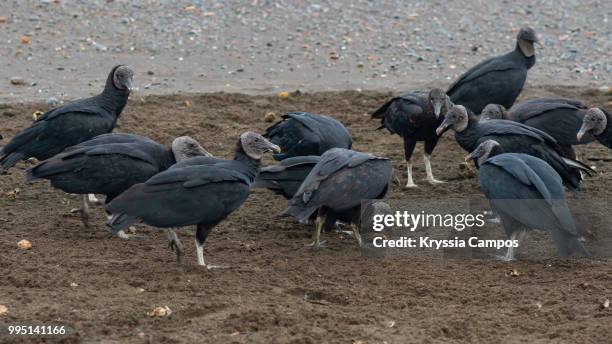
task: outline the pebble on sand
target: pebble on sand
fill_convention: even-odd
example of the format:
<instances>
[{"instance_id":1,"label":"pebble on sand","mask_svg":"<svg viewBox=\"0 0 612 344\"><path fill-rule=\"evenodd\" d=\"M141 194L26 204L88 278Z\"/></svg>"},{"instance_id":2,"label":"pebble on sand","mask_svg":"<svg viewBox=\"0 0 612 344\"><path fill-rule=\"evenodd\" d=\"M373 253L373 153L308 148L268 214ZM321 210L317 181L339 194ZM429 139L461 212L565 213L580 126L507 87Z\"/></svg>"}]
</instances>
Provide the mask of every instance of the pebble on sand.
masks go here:
<instances>
[{"instance_id":1,"label":"pebble on sand","mask_svg":"<svg viewBox=\"0 0 612 344\"><path fill-rule=\"evenodd\" d=\"M172 314L172 313L171 309L167 306L162 306L164 307L157 307L150 312L147 312L147 315L153 317L166 317Z\"/></svg>"},{"instance_id":2,"label":"pebble on sand","mask_svg":"<svg viewBox=\"0 0 612 344\"><path fill-rule=\"evenodd\" d=\"M264 121L269 123L274 122L276 118L276 114L273 112L267 112L264 117Z\"/></svg>"},{"instance_id":3,"label":"pebble on sand","mask_svg":"<svg viewBox=\"0 0 612 344\"><path fill-rule=\"evenodd\" d=\"M23 85L25 84L25 80L24 78L15 76L16 77L11 77L10 82L11 84L16 85Z\"/></svg>"},{"instance_id":4,"label":"pebble on sand","mask_svg":"<svg viewBox=\"0 0 612 344\"><path fill-rule=\"evenodd\" d=\"M289 97L289 93L285 91L283 92L278 93L278 98L282 100L287 100Z\"/></svg>"},{"instance_id":5,"label":"pebble on sand","mask_svg":"<svg viewBox=\"0 0 612 344\"><path fill-rule=\"evenodd\" d=\"M32 243L25 239L21 239L17 244L17 247L22 250L28 250L32 248Z\"/></svg>"},{"instance_id":6,"label":"pebble on sand","mask_svg":"<svg viewBox=\"0 0 612 344\"><path fill-rule=\"evenodd\" d=\"M0 305L0 316L2 316L8 314L8 307L4 305Z\"/></svg>"}]
</instances>

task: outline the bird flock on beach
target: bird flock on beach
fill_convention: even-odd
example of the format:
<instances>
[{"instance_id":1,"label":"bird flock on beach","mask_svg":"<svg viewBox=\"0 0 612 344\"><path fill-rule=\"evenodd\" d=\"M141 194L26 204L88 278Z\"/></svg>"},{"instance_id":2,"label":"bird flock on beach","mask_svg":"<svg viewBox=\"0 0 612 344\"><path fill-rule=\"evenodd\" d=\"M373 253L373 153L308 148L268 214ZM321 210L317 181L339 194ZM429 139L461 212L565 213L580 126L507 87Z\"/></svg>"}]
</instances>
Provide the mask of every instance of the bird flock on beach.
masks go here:
<instances>
[{"instance_id":1,"label":"bird flock on beach","mask_svg":"<svg viewBox=\"0 0 612 344\"><path fill-rule=\"evenodd\" d=\"M320 234L341 223L350 227L358 243L362 245L359 229L363 200L384 199L394 172L389 158L352 150L352 136L341 122L328 116L301 112L288 113L262 133L247 131L236 138L233 159L216 158L190 136L176 137L169 148L144 136L112 132L133 88L133 72L128 66L118 65L109 72L102 94L73 101L44 113L4 145L0 154L1 171L6 174L19 161L35 158L38 163L25 171L28 182L47 178L53 187L81 197L80 207L71 211L79 213L84 226L89 224L90 203L99 202L95 195L104 195L109 230L121 238L130 239L125 229L138 222L165 229L168 243L180 262L184 251L176 229L196 225L195 241L198 265L214 267L204 261L204 244L212 229L245 202L252 188L267 188L287 199L287 206L283 214L314 225L311 247L317 249L326 245ZM515 103L536 60L537 33L526 26L517 35L515 49L503 55L486 59L465 72L445 90L439 88L407 92L392 98L372 112L372 118L380 121L379 128L403 137L406 166L406 192L417 186L413 179L411 158L417 142L423 141L426 181L432 184L445 183L434 177L431 158L439 138L448 130L454 131L457 143L468 153L465 160L472 160L478 171L481 189L509 238L520 240L529 229L545 230L551 233L560 256L589 255L566 201L566 191L578 195L583 177L596 172L578 160L572 146L597 141L612 149L612 124L609 113L603 108L589 107L576 99L542 98ZM261 158L269 152L277 164L262 167ZM514 260L514 251L509 248L503 259Z\"/></svg>"}]
</instances>

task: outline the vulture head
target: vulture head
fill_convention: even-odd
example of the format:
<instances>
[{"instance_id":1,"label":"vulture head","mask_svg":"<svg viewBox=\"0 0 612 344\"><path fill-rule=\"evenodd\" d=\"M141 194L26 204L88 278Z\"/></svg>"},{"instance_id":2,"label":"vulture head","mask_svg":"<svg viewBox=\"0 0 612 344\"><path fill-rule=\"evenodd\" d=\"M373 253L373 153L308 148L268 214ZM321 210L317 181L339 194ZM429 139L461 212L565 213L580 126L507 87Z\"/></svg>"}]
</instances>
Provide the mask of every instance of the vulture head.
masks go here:
<instances>
[{"instance_id":1,"label":"vulture head","mask_svg":"<svg viewBox=\"0 0 612 344\"><path fill-rule=\"evenodd\" d=\"M503 153L503 150L501 146L497 141L493 140L486 140L477 146L477 148L465 157L466 161L472 160L476 160L477 165L480 166L486 162L490 157Z\"/></svg>"},{"instance_id":2,"label":"vulture head","mask_svg":"<svg viewBox=\"0 0 612 344\"><path fill-rule=\"evenodd\" d=\"M539 44L539 40L535 31L535 30L529 27L525 27L519 30L517 37L517 42L518 46L521 51L526 57L530 57L535 55L534 44Z\"/></svg>"},{"instance_id":3,"label":"vulture head","mask_svg":"<svg viewBox=\"0 0 612 344\"><path fill-rule=\"evenodd\" d=\"M480 117L482 119L505 119L506 117L506 110L503 105L495 104L488 104L482 111Z\"/></svg>"},{"instance_id":4,"label":"vulture head","mask_svg":"<svg viewBox=\"0 0 612 344\"><path fill-rule=\"evenodd\" d=\"M213 156L205 149L194 139L188 136L182 136L176 138L173 140L171 148L176 161L179 161L198 156Z\"/></svg>"},{"instance_id":5,"label":"vulture head","mask_svg":"<svg viewBox=\"0 0 612 344\"><path fill-rule=\"evenodd\" d=\"M262 135L249 131L244 133L240 136L239 143L243 151L251 158L256 160L260 160L263 155L268 152L272 151L276 153L280 153L281 151L280 147L272 143L266 139Z\"/></svg>"},{"instance_id":6,"label":"vulture head","mask_svg":"<svg viewBox=\"0 0 612 344\"><path fill-rule=\"evenodd\" d=\"M446 131L451 128L457 132L461 132L465 130L469 123L469 118L468 113L465 107L461 105L454 105L447 113L444 120L436 130L436 134L439 136L443 134Z\"/></svg>"},{"instance_id":7,"label":"vulture head","mask_svg":"<svg viewBox=\"0 0 612 344\"><path fill-rule=\"evenodd\" d=\"M127 66L123 65L118 65L120 66L115 67L113 72L112 79L113 85L116 89L124 91L131 91L134 89L133 82L133 73L132 69Z\"/></svg>"},{"instance_id":8,"label":"vulture head","mask_svg":"<svg viewBox=\"0 0 612 344\"><path fill-rule=\"evenodd\" d=\"M597 108L591 108L587 110L587 111L583 119L583 122L581 127L577 134L577 140L580 141L586 133L597 136L603 133L607 126L607 116L601 109Z\"/></svg>"},{"instance_id":9,"label":"vulture head","mask_svg":"<svg viewBox=\"0 0 612 344\"><path fill-rule=\"evenodd\" d=\"M440 115L442 113L446 113L451 106L450 100L444 91L438 88L434 88L429 92L428 97L428 101L430 105L433 109L436 120Z\"/></svg>"}]
</instances>

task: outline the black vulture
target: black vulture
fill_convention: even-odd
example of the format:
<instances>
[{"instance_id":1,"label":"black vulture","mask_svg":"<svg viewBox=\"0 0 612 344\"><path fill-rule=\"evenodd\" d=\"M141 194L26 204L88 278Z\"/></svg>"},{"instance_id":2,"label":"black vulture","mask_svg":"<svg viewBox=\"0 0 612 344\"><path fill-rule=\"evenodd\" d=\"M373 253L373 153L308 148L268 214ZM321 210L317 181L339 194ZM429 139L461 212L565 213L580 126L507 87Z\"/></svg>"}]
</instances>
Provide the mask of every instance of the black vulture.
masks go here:
<instances>
[{"instance_id":1,"label":"black vulture","mask_svg":"<svg viewBox=\"0 0 612 344\"><path fill-rule=\"evenodd\" d=\"M582 179L580 170L590 173L595 172L584 164L562 155L562 150L553 137L540 130L520 123L506 120L478 120L480 119L461 105L455 105L447 114L444 121L437 129L438 136L451 127L455 132L455 137L460 146L466 151L471 152L481 143L489 139L493 139L498 142L505 151L511 153L525 153L539 158L550 164L561 177L566 187L573 192L577 193Z\"/></svg>"},{"instance_id":2,"label":"black vulture","mask_svg":"<svg viewBox=\"0 0 612 344\"><path fill-rule=\"evenodd\" d=\"M485 106L492 103L502 105L506 108L510 108L522 90L527 77L528 70L535 64L535 54L534 43L538 43L537 35L531 27L521 28L517 36L516 48L507 54L487 59L474 66L462 75L448 88L447 93L453 103L462 105L477 113L481 113Z\"/></svg>"},{"instance_id":3,"label":"black vulture","mask_svg":"<svg viewBox=\"0 0 612 344\"><path fill-rule=\"evenodd\" d=\"M590 111L597 111L598 109L588 109L588 107L576 100L560 98L540 98L526 101L516 104L508 110L497 104L491 104L487 105L481 114L481 118L496 119L505 119L514 121L525 124L543 131L553 137L562 148L564 156L575 159L575 154L572 146L580 144L586 144L596 139L590 135L581 140L576 139L576 135L582 124L585 114Z\"/></svg>"},{"instance_id":4,"label":"black vulture","mask_svg":"<svg viewBox=\"0 0 612 344\"><path fill-rule=\"evenodd\" d=\"M610 114L602 108L591 108L586 113L580 128L576 135L578 140L582 140L587 139L592 136L600 143L608 148L612 148L612 119Z\"/></svg>"},{"instance_id":5,"label":"black vulture","mask_svg":"<svg viewBox=\"0 0 612 344\"><path fill-rule=\"evenodd\" d=\"M19 161L33 157L39 160L45 160L61 152L68 147L73 146L99 135L111 132L115 126L118 118L127 102L129 94L133 87L133 72L128 66L118 65L111 70L106 81L105 88L101 94L88 98L73 101L40 115L32 125L19 133L3 148L0 157L0 163L3 169L7 170L13 166Z\"/></svg>"},{"instance_id":6,"label":"black vulture","mask_svg":"<svg viewBox=\"0 0 612 344\"><path fill-rule=\"evenodd\" d=\"M359 224L362 200L383 198L387 191L392 172L392 166L390 160L370 154L339 148L335 148L326 152L321 156L321 160L315 165L291 200L284 214L291 215L299 221L304 222L317 211L312 246L316 249L320 247L320 236L321 230L330 230L337 220L350 223L356 238L361 246L361 239L357 225Z\"/></svg>"},{"instance_id":7,"label":"black vulture","mask_svg":"<svg viewBox=\"0 0 612 344\"><path fill-rule=\"evenodd\" d=\"M170 149L148 138L139 135L120 133L111 133L98 136L93 139L68 148L63 152L41 162L35 166L27 170L28 181L39 179L48 179L53 187L60 189L68 193L83 195L82 207L72 211L80 211L83 224L88 225L89 211L87 203L87 194L105 194L107 204L132 185L144 182L154 175L167 169L176 162L195 156L209 156L210 154L191 137L185 136L174 139Z\"/></svg>"},{"instance_id":8,"label":"black vulture","mask_svg":"<svg viewBox=\"0 0 612 344\"><path fill-rule=\"evenodd\" d=\"M198 264L204 266L203 245L211 230L231 213L242 205L249 195L250 186L259 173L260 161L264 153L271 151L279 152L280 148L258 134L251 132L245 132L239 138L233 160L215 159L198 159L205 164L188 164L189 159L182 161L165 171L157 174L145 182L134 185L118 196L106 206L107 211L113 215L107 224L115 233L140 220L150 225L168 229L192 225L196 225L196 247ZM175 233L170 229L169 234L170 244L176 250L178 261L182 256L182 246Z\"/></svg>"},{"instance_id":9,"label":"black vulture","mask_svg":"<svg viewBox=\"0 0 612 344\"><path fill-rule=\"evenodd\" d=\"M287 199L291 199L295 194L312 169L320 160L320 156L299 156L285 159L275 165L266 166L261 168L259 176L256 178L252 188L266 188L276 193L281 195Z\"/></svg>"},{"instance_id":10,"label":"black vulture","mask_svg":"<svg viewBox=\"0 0 612 344\"><path fill-rule=\"evenodd\" d=\"M435 179L432 172L431 163L431 155L438 141L438 137L435 131L437 127L443 120L445 114L452 105L446 94L440 89L435 88L428 92L410 92L391 99L372 114L372 118L381 118L381 125L378 129L386 128L390 133L400 135L404 141L404 149L407 168L407 182L406 187L416 187L412 177L412 168L411 157L417 141L424 141L424 158L427 177L427 181L433 184L442 182Z\"/></svg>"},{"instance_id":11,"label":"black vulture","mask_svg":"<svg viewBox=\"0 0 612 344\"><path fill-rule=\"evenodd\" d=\"M549 164L542 160L527 154L517 153L504 153L499 143L493 140L485 140L467 158L478 159L480 186L495 212L500 215L502 225L507 236L514 240L521 240L526 230L537 229L550 231L556 244L558 253L564 257L574 254L589 255L582 243L574 220L566 202L561 177ZM514 260L514 249L510 246L504 260Z\"/></svg>"},{"instance_id":12,"label":"black vulture","mask_svg":"<svg viewBox=\"0 0 612 344\"><path fill-rule=\"evenodd\" d=\"M352 139L350 134L342 123L328 116L312 114L304 112L291 112L282 116L282 120L267 128L264 137L268 138L271 142L281 147L282 153L273 154L273 158L278 161L295 156L320 155L333 147L350 149L352 146Z\"/></svg>"}]
</instances>

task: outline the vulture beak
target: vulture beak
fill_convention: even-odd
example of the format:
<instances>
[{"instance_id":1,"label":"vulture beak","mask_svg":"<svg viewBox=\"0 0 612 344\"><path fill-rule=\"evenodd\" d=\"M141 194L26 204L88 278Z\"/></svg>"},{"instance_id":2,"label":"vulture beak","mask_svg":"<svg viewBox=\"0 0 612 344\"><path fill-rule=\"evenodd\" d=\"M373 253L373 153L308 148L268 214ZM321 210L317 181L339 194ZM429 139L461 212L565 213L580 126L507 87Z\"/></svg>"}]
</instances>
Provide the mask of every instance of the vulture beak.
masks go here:
<instances>
[{"instance_id":1,"label":"vulture beak","mask_svg":"<svg viewBox=\"0 0 612 344\"><path fill-rule=\"evenodd\" d=\"M468 154L464 157L464 161L469 162L469 161L474 159L475 157L476 159L476 150L474 150L474 151Z\"/></svg>"},{"instance_id":2,"label":"vulture beak","mask_svg":"<svg viewBox=\"0 0 612 344\"><path fill-rule=\"evenodd\" d=\"M533 44L538 46L538 47L542 48L544 47L543 44L542 45L539 39L539 38L536 37L534 41L533 40Z\"/></svg>"},{"instance_id":3,"label":"vulture beak","mask_svg":"<svg viewBox=\"0 0 612 344\"><path fill-rule=\"evenodd\" d=\"M436 119L439 118L440 112L441 112L441 108L442 104L436 102L436 103L433 104L434 110L434 112Z\"/></svg>"},{"instance_id":4,"label":"vulture beak","mask_svg":"<svg viewBox=\"0 0 612 344\"><path fill-rule=\"evenodd\" d=\"M585 134L587 133L588 129L586 123L583 123L583 124L578 132L576 136L577 140L580 142Z\"/></svg>"},{"instance_id":5,"label":"vulture beak","mask_svg":"<svg viewBox=\"0 0 612 344\"><path fill-rule=\"evenodd\" d=\"M135 91L135 87L134 87L132 78L130 78L126 80L125 85L126 87L130 92Z\"/></svg>"},{"instance_id":6,"label":"vulture beak","mask_svg":"<svg viewBox=\"0 0 612 344\"><path fill-rule=\"evenodd\" d=\"M446 121L443 121L441 125L436 129L436 134L439 138L450 126Z\"/></svg>"},{"instance_id":7,"label":"vulture beak","mask_svg":"<svg viewBox=\"0 0 612 344\"><path fill-rule=\"evenodd\" d=\"M272 151L276 153L281 153L281 148L279 146L272 143L270 143L269 146Z\"/></svg>"}]
</instances>

